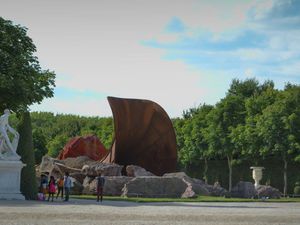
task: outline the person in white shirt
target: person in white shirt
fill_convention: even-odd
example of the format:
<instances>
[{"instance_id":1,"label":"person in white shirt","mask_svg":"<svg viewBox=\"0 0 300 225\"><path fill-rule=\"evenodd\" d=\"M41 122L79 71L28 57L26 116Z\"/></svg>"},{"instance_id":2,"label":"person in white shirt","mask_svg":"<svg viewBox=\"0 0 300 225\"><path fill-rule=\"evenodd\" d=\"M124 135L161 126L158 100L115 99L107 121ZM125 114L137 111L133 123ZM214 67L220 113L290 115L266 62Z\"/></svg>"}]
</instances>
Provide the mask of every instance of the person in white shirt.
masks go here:
<instances>
[{"instance_id":1,"label":"person in white shirt","mask_svg":"<svg viewBox=\"0 0 300 225\"><path fill-rule=\"evenodd\" d=\"M64 181L65 197L64 201L69 201L69 198L70 190L72 186L72 182L70 176L69 178L69 173L67 172L65 172Z\"/></svg>"}]
</instances>

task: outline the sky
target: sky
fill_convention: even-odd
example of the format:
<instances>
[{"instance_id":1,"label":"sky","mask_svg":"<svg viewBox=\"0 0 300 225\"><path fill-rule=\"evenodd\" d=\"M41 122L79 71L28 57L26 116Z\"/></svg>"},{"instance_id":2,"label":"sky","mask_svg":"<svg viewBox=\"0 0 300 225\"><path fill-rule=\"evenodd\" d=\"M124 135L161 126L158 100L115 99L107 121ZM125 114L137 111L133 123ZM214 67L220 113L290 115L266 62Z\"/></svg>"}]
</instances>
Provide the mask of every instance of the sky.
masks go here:
<instances>
[{"instance_id":1,"label":"sky","mask_svg":"<svg viewBox=\"0 0 300 225\"><path fill-rule=\"evenodd\" d=\"M0 16L28 28L28 34L32 39L37 48L36 54L43 69L48 69L56 72L56 85L53 98L45 99L42 103L31 106L31 111L41 111L88 116L112 116L111 110L107 101L106 96L152 100L162 106L171 117L180 117L183 111L204 104L214 104L224 97L232 79L241 79L255 78L261 83L267 80L273 80L276 88L282 89L287 82L299 85L300 79L300 0L147 0L26 0L0 0Z\"/></svg>"}]
</instances>

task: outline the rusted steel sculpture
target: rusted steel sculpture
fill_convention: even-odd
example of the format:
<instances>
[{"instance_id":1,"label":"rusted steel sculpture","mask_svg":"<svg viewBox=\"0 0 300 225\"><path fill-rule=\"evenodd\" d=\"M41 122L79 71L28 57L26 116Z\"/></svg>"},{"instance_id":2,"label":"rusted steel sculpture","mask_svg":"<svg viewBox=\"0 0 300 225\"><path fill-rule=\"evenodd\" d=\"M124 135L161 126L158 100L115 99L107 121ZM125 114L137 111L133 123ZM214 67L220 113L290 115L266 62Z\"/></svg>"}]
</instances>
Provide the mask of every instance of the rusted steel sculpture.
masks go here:
<instances>
[{"instance_id":1,"label":"rusted steel sculpture","mask_svg":"<svg viewBox=\"0 0 300 225\"><path fill-rule=\"evenodd\" d=\"M107 156L103 158L102 162L113 162L124 166L134 164L142 167L156 175L161 175L168 172L174 172L176 168L177 157L176 138L172 123L166 112L157 103L147 100L118 98L112 97L108 97L108 100L113 113L115 135L113 144L110 151Z\"/></svg>"},{"instance_id":2,"label":"rusted steel sculpture","mask_svg":"<svg viewBox=\"0 0 300 225\"><path fill-rule=\"evenodd\" d=\"M70 157L87 156L91 159L94 160L101 160L107 153L107 151L97 136L93 135L88 135L86 136L80 136L72 138L64 147L61 151L58 157L58 159L62 160Z\"/></svg>"}]
</instances>

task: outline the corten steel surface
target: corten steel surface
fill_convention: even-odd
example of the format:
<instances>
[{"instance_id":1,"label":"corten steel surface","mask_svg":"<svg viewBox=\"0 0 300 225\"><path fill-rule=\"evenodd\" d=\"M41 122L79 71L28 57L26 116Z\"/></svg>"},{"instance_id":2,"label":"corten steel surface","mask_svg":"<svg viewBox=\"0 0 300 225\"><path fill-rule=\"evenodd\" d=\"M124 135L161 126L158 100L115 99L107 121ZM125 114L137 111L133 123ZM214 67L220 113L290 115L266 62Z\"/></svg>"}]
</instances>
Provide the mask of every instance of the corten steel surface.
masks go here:
<instances>
[{"instance_id":1,"label":"corten steel surface","mask_svg":"<svg viewBox=\"0 0 300 225\"><path fill-rule=\"evenodd\" d=\"M70 157L87 156L91 159L96 160L100 160L107 154L107 150L106 149L97 136L93 135L86 135L88 136L83 136L75 137L68 141L68 142L60 152L58 159L62 160Z\"/></svg>"},{"instance_id":2,"label":"corten steel surface","mask_svg":"<svg viewBox=\"0 0 300 225\"><path fill-rule=\"evenodd\" d=\"M147 100L118 98L112 97L108 97L108 100L113 113L114 121L115 138L110 153L101 161L106 162L113 162L122 165L128 165L132 164L140 166L157 175L161 175L168 172L174 172L176 168L177 157L176 138L172 123L166 112L157 103Z\"/></svg>"}]
</instances>

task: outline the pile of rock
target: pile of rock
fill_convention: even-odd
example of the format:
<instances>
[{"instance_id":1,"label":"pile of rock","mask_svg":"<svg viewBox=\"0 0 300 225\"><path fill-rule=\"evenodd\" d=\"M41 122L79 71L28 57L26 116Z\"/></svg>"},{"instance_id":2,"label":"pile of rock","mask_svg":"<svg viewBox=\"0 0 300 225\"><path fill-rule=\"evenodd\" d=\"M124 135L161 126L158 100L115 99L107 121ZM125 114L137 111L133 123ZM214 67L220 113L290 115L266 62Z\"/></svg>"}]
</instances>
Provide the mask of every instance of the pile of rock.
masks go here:
<instances>
[{"instance_id":1,"label":"pile of rock","mask_svg":"<svg viewBox=\"0 0 300 225\"><path fill-rule=\"evenodd\" d=\"M74 184L72 191L73 194L96 194L96 182L95 178L100 172L105 178L104 195L116 196L139 197L170 197L193 198L198 195L211 196L229 196L243 198L255 198L259 197L272 198L279 198L281 194L278 190L269 186L260 186L257 190L251 182L240 182L233 188L231 194L217 183L214 185L207 185L204 181L187 176L184 172L172 173L167 173L162 176L156 176L143 168L135 165L128 165L125 169L127 176L122 176L123 166L111 163L103 163L89 159L89 157L81 156L76 158L68 158L64 160L59 160L48 157L44 157L42 163L37 169L40 172L45 172L45 170L56 177L62 176L65 172L69 172Z\"/></svg>"},{"instance_id":2,"label":"pile of rock","mask_svg":"<svg viewBox=\"0 0 300 225\"><path fill-rule=\"evenodd\" d=\"M91 160L89 157L83 156L61 160L54 159L46 155L42 160L42 164L37 169L38 173L47 171L57 178L64 175L65 172L69 172L74 184L72 191L73 194L95 194L96 188L96 184L95 177L100 173L104 175L106 180L104 188L104 195L119 196L126 196L130 197L134 196L145 197L175 197L192 198L198 195L222 195L227 192L224 188L211 186L206 184L201 180L188 177L185 173L181 172L177 173L169 173L162 176L156 176L143 168L135 165L128 165L125 169L127 176L122 176L121 171L122 173L123 166L111 163L102 163L98 161Z\"/></svg>"},{"instance_id":3,"label":"pile of rock","mask_svg":"<svg viewBox=\"0 0 300 225\"><path fill-rule=\"evenodd\" d=\"M253 183L240 181L236 186L232 189L231 194L232 197L243 198L258 198L267 199L265 198L279 199L281 196L281 192L277 189L270 186L264 185L259 185L256 189Z\"/></svg>"}]
</instances>

